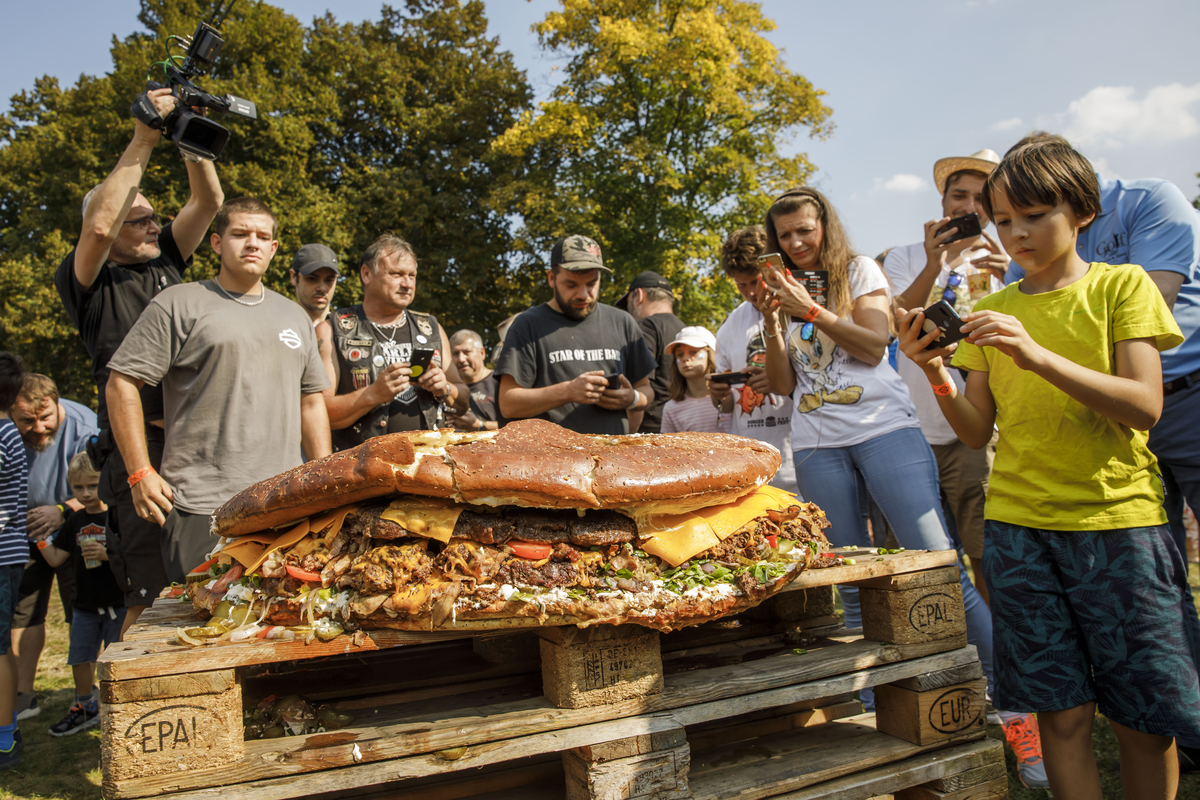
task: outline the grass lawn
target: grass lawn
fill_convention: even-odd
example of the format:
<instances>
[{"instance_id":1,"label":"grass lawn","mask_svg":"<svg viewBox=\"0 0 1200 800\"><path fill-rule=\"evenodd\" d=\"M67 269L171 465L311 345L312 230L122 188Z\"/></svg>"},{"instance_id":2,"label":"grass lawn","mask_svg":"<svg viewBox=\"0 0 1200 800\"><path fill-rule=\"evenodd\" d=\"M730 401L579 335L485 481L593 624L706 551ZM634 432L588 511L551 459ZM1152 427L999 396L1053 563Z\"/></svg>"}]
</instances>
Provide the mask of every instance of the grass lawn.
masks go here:
<instances>
[{"instance_id":1,"label":"grass lawn","mask_svg":"<svg viewBox=\"0 0 1200 800\"><path fill-rule=\"evenodd\" d=\"M100 746L99 726L69 737L52 737L47 729L65 713L73 699L73 683L70 669L66 666L68 630L55 594L47 626L47 642L35 687L43 710L40 716L21 722L21 731L26 743L22 764L18 769L0 775L0 800L34 799L97 800L101 797ZM1098 718L1093 733L1093 741L1100 769L1105 798L1121 798L1120 780L1117 768L1118 753L1116 740L1105 720ZM1012 751L1006 748L1009 772L1009 791L1011 800L1040 800L1051 797L1048 791L1025 789L1018 780ZM1200 774L1182 776L1178 800L1200 800ZM1200 594L1200 575L1192 564L1190 576L1194 594ZM998 727L989 725L988 736L1004 741L1003 731Z\"/></svg>"}]
</instances>

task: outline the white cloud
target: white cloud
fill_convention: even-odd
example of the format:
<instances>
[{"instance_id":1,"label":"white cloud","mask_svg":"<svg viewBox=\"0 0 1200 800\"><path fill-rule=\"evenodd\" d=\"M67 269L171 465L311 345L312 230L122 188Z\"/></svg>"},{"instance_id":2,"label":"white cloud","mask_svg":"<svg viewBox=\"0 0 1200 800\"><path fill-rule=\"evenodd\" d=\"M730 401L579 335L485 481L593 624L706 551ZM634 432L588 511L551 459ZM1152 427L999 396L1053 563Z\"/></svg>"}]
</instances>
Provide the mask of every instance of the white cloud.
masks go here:
<instances>
[{"instance_id":1,"label":"white cloud","mask_svg":"<svg viewBox=\"0 0 1200 800\"><path fill-rule=\"evenodd\" d=\"M1007 132L1015 130L1024 126L1024 121L1019 117L1013 117L993 123L990 127L991 130L999 132Z\"/></svg>"},{"instance_id":2,"label":"white cloud","mask_svg":"<svg viewBox=\"0 0 1200 800\"><path fill-rule=\"evenodd\" d=\"M901 193L911 193L920 191L929 187L929 181L916 175L908 174L897 174L884 181L876 179L876 189L882 189L886 191Z\"/></svg>"},{"instance_id":3,"label":"white cloud","mask_svg":"<svg viewBox=\"0 0 1200 800\"><path fill-rule=\"evenodd\" d=\"M1151 88L1142 99L1136 99L1133 87L1097 87L1070 104L1066 113L1056 118L1064 135L1078 146L1112 148L1132 144L1164 144L1183 140L1200 134L1200 123L1190 109L1200 103L1200 83L1190 86L1175 83Z\"/></svg>"}]
</instances>

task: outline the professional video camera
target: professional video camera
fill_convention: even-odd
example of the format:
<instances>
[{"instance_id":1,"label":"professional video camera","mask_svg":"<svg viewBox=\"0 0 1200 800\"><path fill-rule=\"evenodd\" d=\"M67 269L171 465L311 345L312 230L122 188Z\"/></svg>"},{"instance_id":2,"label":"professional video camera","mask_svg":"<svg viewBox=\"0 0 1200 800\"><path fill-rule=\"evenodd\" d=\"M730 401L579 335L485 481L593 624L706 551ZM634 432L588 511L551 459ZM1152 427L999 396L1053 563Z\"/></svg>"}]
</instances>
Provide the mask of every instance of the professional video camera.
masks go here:
<instances>
[{"instance_id":1,"label":"professional video camera","mask_svg":"<svg viewBox=\"0 0 1200 800\"><path fill-rule=\"evenodd\" d=\"M210 23L201 21L190 40L173 34L167 38L168 58L152 66L162 66L167 84L149 81L147 91L171 86L172 93L179 101L177 107L164 119L146 94L140 95L131 108L133 116L152 128L161 129L185 153L209 160L217 160L229 140L229 130L191 109L200 107L214 109L250 119L258 119L254 102L231 95L217 96L204 91L193 83L192 79L205 74L214 63L225 42L220 33L220 28L236 0L219 0ZM187 47L183 56L170 54L172 45Z\"/></svg>"}]
</instances>

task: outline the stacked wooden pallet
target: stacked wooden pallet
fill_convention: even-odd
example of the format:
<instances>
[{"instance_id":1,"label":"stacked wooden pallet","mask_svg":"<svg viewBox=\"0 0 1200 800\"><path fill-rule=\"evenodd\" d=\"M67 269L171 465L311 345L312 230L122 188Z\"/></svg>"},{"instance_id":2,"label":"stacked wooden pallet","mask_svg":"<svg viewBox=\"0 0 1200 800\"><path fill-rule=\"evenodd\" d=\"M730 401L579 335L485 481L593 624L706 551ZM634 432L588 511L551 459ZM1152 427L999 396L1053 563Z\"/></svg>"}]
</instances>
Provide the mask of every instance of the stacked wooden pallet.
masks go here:
<instances>
[{"instance_id":1,"label":"stacked wooden pallet","mask_svg":"<svg viewBox=\"0 0 1200 800\"><path fill-rule=\"evenodd\" d=\"M106 798L214 798L232 790L252 800L313 796L462 797L681 798L862 798L891 793L902 799L1005 797L1002 749L984 736L984 684L974 648L967 646L957 569L950 551L874 556L855 552L858 564L803 573L788 591L748 614L665 635L635 626L537 629L490 635L387 632L343 636L328 643L256 642L188 649L171 643L176 626L195 624L189 605L159 600L122 642L101 657L103 789ZM297 694L355 716L349 728L307 735L244 741L242 712L271 695ZM831 586L853 582L863 588L864 633L851 635L836 625ZM853 692L875 685L878 714L862 714Z\"/></svg>"}]
</instances>

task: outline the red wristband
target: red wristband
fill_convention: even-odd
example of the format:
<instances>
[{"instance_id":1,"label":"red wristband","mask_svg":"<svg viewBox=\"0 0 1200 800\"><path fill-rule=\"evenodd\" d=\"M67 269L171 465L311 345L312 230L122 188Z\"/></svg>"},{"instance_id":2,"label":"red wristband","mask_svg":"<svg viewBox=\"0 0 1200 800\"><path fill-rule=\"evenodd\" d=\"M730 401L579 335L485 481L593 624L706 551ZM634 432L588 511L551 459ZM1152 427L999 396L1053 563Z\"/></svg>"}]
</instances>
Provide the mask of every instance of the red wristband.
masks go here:
<instances>
[{"instance_id":1,"label":"red wristband","mask_svg":"<svg viewBox=\"0 0 1200 800\"><path fill-rule=\"evenodd\" d=\"M949 380L942 384L931 387L935 394L941 396L952 396L954 392L954 385L952 381Z\"/></svg>"},{"instance_id":2,"label":"red wristband","mask_svg":"<svg viewBox=\"0 0 1200 800\"><path fill-rule=\"evenodd\" d=\"M824 308L818 304L814 304L804 316L803 318L805 322L813 322Z\"/></svg>"},{"instance_id":3,"label":"red wristband","mask_svg":"<svg viewBox=\"0 0 1200 800\"><path fill-rule=\"evenodd\" d=\"M146 467L136 471L128 477L127 481L128 485L132 488L138 483L150 474L155 473L154 467Z\"/></svg>"}]
</instances>

